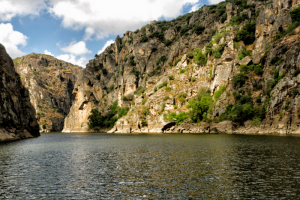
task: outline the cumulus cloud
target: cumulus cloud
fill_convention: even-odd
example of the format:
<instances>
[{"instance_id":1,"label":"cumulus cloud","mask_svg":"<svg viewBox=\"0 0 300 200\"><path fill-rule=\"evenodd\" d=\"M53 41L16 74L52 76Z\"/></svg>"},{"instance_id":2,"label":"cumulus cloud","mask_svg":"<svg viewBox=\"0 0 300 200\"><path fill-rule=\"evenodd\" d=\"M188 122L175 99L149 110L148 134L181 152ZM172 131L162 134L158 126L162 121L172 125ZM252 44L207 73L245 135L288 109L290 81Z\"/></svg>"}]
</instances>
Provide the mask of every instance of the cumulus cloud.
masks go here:
<instances>
[{"instance_id":1,"label":"cumulus cloud","mask_svg":"<svg viewBox=\"0 0 300 200\"><path fill-rule=\"evenodd\" d=\"M76 42L72 42L69 46L61 48L62 51L75 55L82 55L90 53L92 53L92 51L90 51L90 50L86 48L86 43L83 41L81 41L77 43Z\"/></svg>"},{"instance_id":2,"label":"cumulus cloud","mask_svg":"<svg viewBox=\"0 0 300 200\"><path fill-rule=\"evenodd\" d=\"M66 62L73 63L71 64L78 65L84 67L85 67L88 62L88 59L84 57L80 57L70 54L62 54L64 55L60 55L56 57L57 59L62 60Z\"/></svg>"},{"instance_id":3,"label":"cumulus cloud","mask_svg":"<svg viewBox=\"0 0 300 200\"><path fill-rule=\"evenodd\" d=\"M91 37L94 33L95 35L95 30L93 28L89 27L87 29L86 27L84 38L84 40L91 40Z\"/></svg>"},{"instance_id":4,"label":"cumulus cloud","mask_svg":"<svg viewBox=\"0 0 300 200\"><path fill-rule=\"evenodd\" d=\"M13 58L19 57L25 55L25 53L20 50L19 47L19 46L23 46L23 47L27 45L27 41L28 37L24 35L20 32L16 31L13 30L13 28L12 24L8 23L7 24L1 23L0 26L0 43L2 43L5 47L9 55Z\"/></svg>"},{"instance_id":5,"label":"cumulus cloud","mask_svg":"<svg viewBox=\"0 0 300 200\"><path fill-rule=\"evenodd\" d=\"M39 15L40 11L47 8L47 5L45 1L46 0L2 0L0 2L0 21L9 21L14 17L20 15L18 16L33 15Z\"/></svg>"},{"instance_id":6,"label":"cumulus cloud","mask_svg":"<svg viewBox=\"0 0 300 200\"><path fill-rule=\"evenodd\" d=\"M189 12L193 12L198 10L201 6L203 4L199 3L198 4L194 4L191 8Z\"/></svg>"},{"instance_id":7,"label":"cumulus cloud","mask_svg":"<svg viewBox=\"0 0 300 200\"><path fill-rule=\"evenodd\" d=\"M54 56L52 53L47 50L46 51L45 49L44 54L52 56Z\"/></svg>"},{"instance_id":8,"label":"cumulus cloud","mask_svg":"<svg viewBox=\"0 0 300 200\"><path fill-rule=\"evenodd\" d=\"M98 54L102 54L100 53L104 52L105 49L113 43L115 42L112 40L108 40L105 44L102 49L98 51Z\"/></svg>"},{"instance_id":9,"label":"cumulus cloud","mask_svg":"<svg viewBox=\"0 0 300 200\"><path fill-rule=\"evenodd\" d=\"M207 0L212 4L217 4L225 0Z\"/></svg>"},{"instance_id":10,"label":"cumulus cloud","mask_svg":"<svg viewBox=\"0 0 300 200\"><path fill-rule=\"evenodd\" d=\"M55 16L62 18L62 24L64 27L71 28L76 30L85 28L86 32L85 39L89 39L94 33L98 39L104 38L111 34L120 34L128 30L134 30L141 27L144 24L156 19L156 20L162 17L169 18L176 17L181 14L183 6L188 4L192 5L198 2L198 0L166 0L162 1L156 0L132 0L128 1L112 0L108 1L90 0L89 1L83 0L69 1L71 0L48 0L51 7L49 10Z\"/></svg>"}]
</instances>

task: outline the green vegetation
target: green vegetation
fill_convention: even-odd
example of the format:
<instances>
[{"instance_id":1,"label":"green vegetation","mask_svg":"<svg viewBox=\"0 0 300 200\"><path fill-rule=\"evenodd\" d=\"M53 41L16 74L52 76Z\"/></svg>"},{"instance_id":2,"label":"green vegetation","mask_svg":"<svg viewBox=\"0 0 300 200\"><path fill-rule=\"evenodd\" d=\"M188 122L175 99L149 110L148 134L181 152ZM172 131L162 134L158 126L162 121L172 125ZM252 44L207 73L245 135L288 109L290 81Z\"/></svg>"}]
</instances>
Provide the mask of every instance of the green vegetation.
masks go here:
<instances>
[{"instance_id":1,"label":"green vegetation","mask_svg":"<svg viewBox=\"0 0 300 200\"><path fill-rule=\"evenodd\" d=\"M156 65L160 65L158 64L163 63L164 64L167 60L168 58L164 55L162 56L156 61Z\"/></svg>"},{"instance_id":2,"label":"green vegetation","mask_svg":"<svg viewBox=\"0 0 300 200\"><path fill-rule=\"evenodd\" d=\"M293 72L293 77L296 77L299 73L300 75L300 69L298 69Z\"/></svg>"},{"instance_id":3,"label":"green vegetation","mask_svg":"<svg viewBox=\"0 0 300 200\"><path fill-rule=\"evenodd\" d=\"M248 78L249 78L246 74L242 73L239 73L235 75L234 76L232 80L232 84L235 88L242 87L245 83Z\"/></svg>"},{"instance_id":4,"label":"green vegetation","mask_svg":"<svg viewBox=\"0 0 300 200\"><path fill-rule=\"evenodd\" d=\"M291 11L290 10L290 15L292 19L292 23L299 22L300 22L300 7L298 7L296 8Z\"/></svg>"},{"instance_id":5,"label":"green vegetation","mask_svg":"<svg viewBox=\"0 0 300 200\"><path fill-rule=\"evenodd\" d=\"M130 56L130 65L132 66L136 66L136 62L134 60L135 57L133 56L134 55Z\"/></svg>"},{"instance_id":6,"label":"green vegetation","mask_svg":"<svg viewBox=\"0 0 300 200\"><path fill-rule=\"evenodd\" d=\"M42 126L42 129L46 129L46 125L44 123Z\"/></svg>"},{"instance_id":7,"label":"green vegetation","mask_svg":"<svg viewBox=\"0 0 300 200\"><path fill-rule=\"evenodd\" d=\"M247 74L252 71L255 71L253 72L257 75L260 75L260 77L263 73L263 66L261 64L257 65L253 64L251 65L241 65L240 67L240 71L241 73L245 73Z\"/></svg>"},{"instance_id":8,"label":"green vegetation","mask_svg":"<svg viewBox=\"0 0 300 200\"><path fill-rule=\"evenodd\" d=\"M288 29L283 30L282 26L279 27L279 30L281 32L276 35L274 40L276 41L282 38L287 35L288 35L294 31L300 24L300 22L298 21L292 23L286 28Z\"/></svg>"},{"instance_id":9,"label":"green vegetation","mask_svg":"<svg viewBox=\"0 0 300 200\"><path fill-rule=\"evenodd\" d=\"M180 69L180 74L186 73L184 72L187 70L183 69Z\"/></svg>"},{"instance_id":10,"label":"green vegetation","mask_svg":"<svg viewBox=\"0 0 300 200\"><path fill-rule=\"evenodd\" d=\"M149 112L149 108L145 108L142 112L142 114L146 116L149 115L150 111Z\"/></svg>"},{"instance_id":11,"label":"green vegetation","mask_svg":"<svg viewBox=\"0 0 300 200\"><path fill-rule=\"evenodd\" d=\"M174 76L172 75L171 74L168 78L170 79L168 80L174 80Z\"/></svg>"},{"instance_id":12,"label":"green vegetation","mask_svg":"<svg viewBox=\"0 0 300 200\"><path fill-rule=\"evenodd\" d=\"M138 90L134 92L134 94L139 95L140 95L145 92L146 88L145 87L141 87L137 89Z\"/></svg>"},{"instance_id":13,"label":"green vegetation","mask_svg":"<svg viewBox=\"0 0 300 200\"><path fill-rule=\"evenodd\" d=\"M194 82L196 81L196 78L195 77L191 77L191 80L189 81Z\"/></svg>"},{"instance_id":14,"label":"green vegetation","mask_svg":"<svg viewBox=\"0 0 300 200\"><path fill-rule=\"evenodd\" d=\"M245 25L241 30L237 32L237 41L244 41L245 44L248 45L246 44L251 44L253 43L255 39L255 35L256 23L254 20L253 22L247 23Z\"/></svg>"},{"instance_id":15,"label":"green vegetation","mask_svg":"<svg viewBox=\"0 0 300 200\"><path fill-rule=\"evenodd\" d=\"M154 87L154 92L157 92L157 87Z\"/></svg>"},{"instance_id":16,"label":"green vegetation","mask_svg":"<svg viewBox=\"0 0 300 200\"><path fill-rule=\"evenodd\" d=\"M91 129L103 128L112 128L117 120L127 114L129 110L129 108L119 108L118 105L118 101L115 101L113 105L110 107L110 111L107 114L103 115L96 109L92 109L91 112L91 116L90 114L88 118L89 120L88 124ZM118 117L116 117L116 114L118 114Z\"/></svg>"},{"instance_id":17,"label":"green vegetation","mask_svg":"<svg viewBox=\"0 0 300 200\"><path fill-rule=\"evenodd\" d=\"M102 73L105 75L107 75L108 72L106 68L102 68Z\"/></svg>"},{"instance_id":18,"label":"green vegetation","mask_svg":"<svg viewBox=\"0 0 300 200\"><path fill-rule=\"evenodd\" d=\"M174 66L175 66L180 62L182 58L180 58L176 60Z\"/></svg>"},{"instance_id":19,"label":"green vegetation","mask_svg":"<svg viewBox=\"0 0 300 200\"><path fill-rule=\"evenodd\" d=\"M223 55L224 50L227 45L227 43L223 43L221 44L217 47L213 48L212 53L213 56L218 59L221 58L222 53Z\"/></svg>"},{"instance_id":20,"label":"green vegetation","mask_svg":"<svg viewBox=\"0 0 300 200\"><path fill-rule=\"evenodd\" d=\"M218 90L214 93L214 97L215 101L218 101L220 97L226 89L226 87L224 86L220 86Z\"/></svg>"},{"instance_id":21,"label":"green vegetation","mask_svg":"<svg viewBox=\"0 0 300 200\"><path fill-rule=\"evenodd\" d=\"M114 90L114 84L112 84L109 88L109 92L113 92Z\"/></svg>"},{"instance_id":22,"label":"green vegetation","mask_svg":"<svg viewBox=\"0 0 300 200\"><path fill-rule=\"evenodd\" d=\"M141 122L142 126L145 127L143 126L148 126L148 123L146 119L143 119Z\"/></svg>"},{"instance_id":23,"label":"green vegetation","mask_svg":"<svg viewBox=\"0 0 300 200\"><path fill-rule=\"evenodd\" d=\"M175 118L176 122L176 126L177 125L183 122L187 119L188 119L188 117L187 113L183 112L181 112L181 113L177 115L176 112L173 112L169 114L168 119L170 121L174 121Z\"/></svg>"},{"instance_id":24,"label":"green vegetation","mask_svg":"<svg viewBox=\"0 0 300 200\"><path fill-rule=\"evenodd\" d=\"M142 102L142 106L143 104L144 106L147 101L147 99L143 99Z\"/></svg>"},{"instance_id":25,"label":"green vegetation","mask_svg":"<svg viewBox=\"0 0 300 200\"><path fill-rule=\"evenodd\" d=\"M194 62L199 65L202 66L206 65L207 61L207 59L205 55L203 54L202 53L202 49L198 48L193 51L194 55Z\"/></svg>"},{"instance_id":26,"label":"green vegetation","mask_svg":"<svg viewBox=\"0 0 300 200\"><path fill-rule=\"evenodd\" d=\"M276 63L281 59L279 58L276 56L277 57L272 57L270 61L270 63L274 65Z\"/></svg>"},{"instance_id":27,"label":"green vegetation","mask_svg":"<svg viewBox=\"0 0 300 200\"><path fill-rule=\"evenodd\" d=\"M168 92L170 92L171 91L171 87L168 86L164 89Z\"/></svg>"},{"instance_id":28,"label":"green vegetation","mask_svg":"<svg viewBox=\"0 0 300 200\"><path fill-rule=\"evenodd\" d=\"M300 92L296 89L294 89L293 92L293 97L296 97L299 93Z\"/></svg>"},{"instance_id":29,"label":"green vegetation","mask_svg":"<svg viewBox=\"0 0 300 200\"><path fill-rule=\"evenodd\" d=\"M144 35L144 36L141 37L140 42L145 43L143 42L148 42L148 37Z\"/></svg>"},{"instance_id":30,"label":"green vegetation","mask_svg":"<svg viewBox=\"0 0 300 200\"><path fill-rule=\"evenodd\" d=\"M251 56L251 51L250 50L246 50L246 49L245 45L240 51L238 54L238 59L241 60L247 56Z\"/></svg>"}]
</instances>

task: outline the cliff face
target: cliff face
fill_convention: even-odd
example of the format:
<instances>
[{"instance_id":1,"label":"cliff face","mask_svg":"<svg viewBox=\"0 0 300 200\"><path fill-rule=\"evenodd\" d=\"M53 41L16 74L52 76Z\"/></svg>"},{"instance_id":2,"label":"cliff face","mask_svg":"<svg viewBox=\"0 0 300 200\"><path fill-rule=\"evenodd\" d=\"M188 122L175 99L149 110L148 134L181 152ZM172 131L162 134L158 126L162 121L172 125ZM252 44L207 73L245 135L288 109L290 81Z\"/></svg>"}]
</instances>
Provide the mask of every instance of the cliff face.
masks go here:
<instances>
[{"instance_id":1,"label":"cliff face","mask_svg":"<svg viewBox=\"0 0 300 200\"><path fill-rule=\"evenodd\" d=\"M20 75L23 86L28 88L30 95L30 100L36 111L37 117L41 132L60 131L63 129L64 120L67 115L74 100L72 93L78 74L82 71L81 67L62 61L48 55L38 54L32 53L32 54L19 58L14 59L16 70Z\"/></svg>"},{"instance_id":2,"label":"cliff face","mask_svg":"<svg viewBox=\"0 0 300 200\"><path fill-rule=\"evenodd\" d=\"M0 85L0 141L15 140L25 138L37 137L40 135L37 120L35 116L35 110L31 104L28 90L22 85L19 74L15 72L14 64L12 60L6 52L5 47L0 43L0 74L1 78Z\"/></svg>"},{"instance_id":3,"label":"cliff face","mask_svg":"<svg viewBox=\"0 0 300 200\"><path fill-rule=\"evenodd\" d=\"M285 1L279 0L267 2L249 0L247 1L232 1L222 2L217 5L205 6L193 13L188 14L171 21L153 22L134 32L127 31L123 38L117 37L115 43L89 63L76 82L74 91L75 101L65 121L64 132L91 131L88 117L93 109L98 109L103 116L108 113L112 113L113 103L117 100L119 108L128 108L129 112L124 116L120 114L122 109L115 116L117 121L111 132L127 133L134 132L234 133L261 133L300 134L299 105L300 62L299 27L300 22L296 9L299 5L300 1Z\"/></svg>"}]
</instances>

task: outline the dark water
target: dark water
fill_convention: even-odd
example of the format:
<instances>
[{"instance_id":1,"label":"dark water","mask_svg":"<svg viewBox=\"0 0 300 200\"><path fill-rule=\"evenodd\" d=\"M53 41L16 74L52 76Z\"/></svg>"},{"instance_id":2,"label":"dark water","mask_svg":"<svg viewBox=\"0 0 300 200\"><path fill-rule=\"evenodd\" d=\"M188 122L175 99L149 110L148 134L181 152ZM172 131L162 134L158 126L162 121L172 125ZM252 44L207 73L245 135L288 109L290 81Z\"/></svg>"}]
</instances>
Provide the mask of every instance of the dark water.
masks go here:
<instances>
[{"instance_id":1,"label":"dark water","mask_svg":"<svg viewBox=\"0 0 300 200\"><path fill-rule=\"evenodd\" d=\"M300 191L300 137L255 136L237 135L121 135L95 134L67 134L53 133L51 134L43 134L40 138L0 144L0 199L155 199L295 199L299 197Z\"/></svg>"}]
</instances>

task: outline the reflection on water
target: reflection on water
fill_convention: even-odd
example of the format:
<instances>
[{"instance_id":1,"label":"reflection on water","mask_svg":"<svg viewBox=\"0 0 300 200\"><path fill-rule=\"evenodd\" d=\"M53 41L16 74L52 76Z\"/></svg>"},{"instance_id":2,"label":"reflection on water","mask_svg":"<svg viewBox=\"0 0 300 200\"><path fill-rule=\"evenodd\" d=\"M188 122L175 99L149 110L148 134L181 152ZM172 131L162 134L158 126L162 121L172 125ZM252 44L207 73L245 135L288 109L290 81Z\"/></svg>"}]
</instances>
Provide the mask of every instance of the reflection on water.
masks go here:
<instances>
[{"instance_id":1,"label":"reflection on water","mask_svg":"<svg viewBox=\"0 0 300 200\"><path fill-rule=\"evenodd\" d=\"M199 199L203 198L228 199L254 198L252 199L279 198L285 197L292 199L299 195L300 167L300 137L294 137L227 135L122 135L93 134L67 134L53 133L49 134L43 134L40 138L0 144L0 198L15 199L55 199L155 199L159 198L168 199Z\"/></svg>"}]
</instances>

